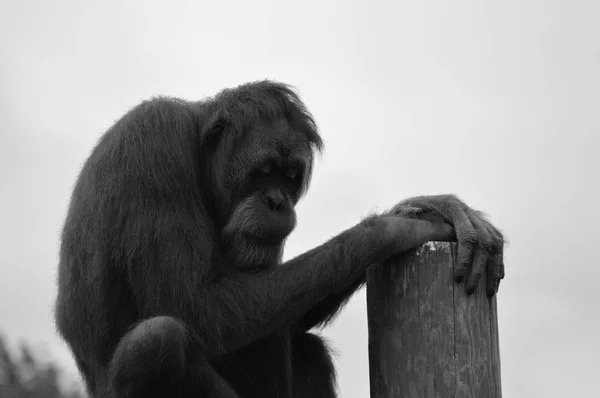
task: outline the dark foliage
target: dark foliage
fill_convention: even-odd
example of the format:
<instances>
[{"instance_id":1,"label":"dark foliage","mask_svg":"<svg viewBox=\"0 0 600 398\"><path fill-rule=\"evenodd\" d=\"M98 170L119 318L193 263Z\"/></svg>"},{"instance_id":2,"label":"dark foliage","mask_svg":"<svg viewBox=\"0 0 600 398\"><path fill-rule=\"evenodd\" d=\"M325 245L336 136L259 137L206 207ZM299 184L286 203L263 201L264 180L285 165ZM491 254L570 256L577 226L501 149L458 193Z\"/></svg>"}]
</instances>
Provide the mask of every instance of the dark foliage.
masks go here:
<instances>
[{"instance_id":1,"label":"dark foliage","mask_svg":"<svg viewBox=\"0 0 600 398\"><path fill-rule=\"evenodd\" d=\"M54 363L50 362L43 363L36 358L28 345L21 345L19 355L11 354L3 339L0 336L0 397L5 398L79 398L83 396L77 388L66 391L60 385L58 368Z\"/></svg>"}]
</instances>

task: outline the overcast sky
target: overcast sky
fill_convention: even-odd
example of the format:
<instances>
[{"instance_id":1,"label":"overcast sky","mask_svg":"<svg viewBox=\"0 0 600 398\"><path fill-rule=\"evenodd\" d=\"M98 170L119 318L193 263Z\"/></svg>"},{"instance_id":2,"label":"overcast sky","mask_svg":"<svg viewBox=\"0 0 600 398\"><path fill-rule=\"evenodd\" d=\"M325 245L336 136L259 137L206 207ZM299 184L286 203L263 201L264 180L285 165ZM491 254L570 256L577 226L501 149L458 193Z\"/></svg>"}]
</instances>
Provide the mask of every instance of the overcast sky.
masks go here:
<instances>
[{"instance_id":1,"label":"overcast sky","mask_svg":"<svg viewBox=\"0 0 600 398\"><path fill-rule=\"evenodd\" d=\"M3 0L0 7L0 328L12 342L28 339L75 372L68 351L55 334L52 317L59 236L73 183L81 166L102 132L139 101L161 93L196 100L247 81L269 78L293 84L317 118L327 149L316 165L313 185L299 207L299 225L288 246L287 258L321 243L374 210L381 210L412 194L456 193L474 207L486 211L512 242L505 255L506 273L498 298L503 391L505 397L589 397L596 394L600 352L598 229L600 222L600 3L596 1L519 0L401 1L187 1L81 1ZM337 322L324 332L338 351L340 397L368 397L366 298L363 291L354 298Z\"/></svg>"}]
</instances>

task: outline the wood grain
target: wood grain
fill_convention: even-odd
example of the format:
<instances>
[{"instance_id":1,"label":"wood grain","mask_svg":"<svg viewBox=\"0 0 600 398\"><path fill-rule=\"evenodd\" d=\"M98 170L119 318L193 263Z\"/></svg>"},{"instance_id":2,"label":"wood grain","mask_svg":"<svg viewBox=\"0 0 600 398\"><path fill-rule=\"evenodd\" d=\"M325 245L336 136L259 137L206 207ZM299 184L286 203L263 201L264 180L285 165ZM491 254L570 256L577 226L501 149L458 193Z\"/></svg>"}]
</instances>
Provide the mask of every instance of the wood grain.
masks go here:
<instances>
[{"instance_id":1,"label":"wood grain","mask_svg":"<svg viewBox=\"0 0 600 398\"><path fill-rule=\"evenodd\" d=\"M367 274L367 294L369 337L370 383L372 398L405 397L446 397L501 398L500 369L496 298L488 299L485 293L485 277L473 295L467 297L463 284L456 285L453 281L453 272L456 244L431 242L418 249L393 258L384 264L371 267Z\"/></svg>"}]
</instances>

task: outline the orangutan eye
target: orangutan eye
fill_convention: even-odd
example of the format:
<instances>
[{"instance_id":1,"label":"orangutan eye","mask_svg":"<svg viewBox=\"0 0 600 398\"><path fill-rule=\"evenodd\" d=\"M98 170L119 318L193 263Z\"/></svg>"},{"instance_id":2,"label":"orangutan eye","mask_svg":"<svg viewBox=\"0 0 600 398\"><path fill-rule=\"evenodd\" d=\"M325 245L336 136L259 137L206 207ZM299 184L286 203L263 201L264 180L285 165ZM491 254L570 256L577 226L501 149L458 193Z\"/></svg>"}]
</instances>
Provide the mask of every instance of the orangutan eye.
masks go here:
<instances>
[{"instance_id":1,"label":"orangutan eye","mask_svg":"<svg viewBox=\"0 0 600 398\"><path fill-rule=\"evenodd\" d=\"M271 163L267 163L257 170L260 171L258 172L264 175L268 175L271 174L272 170L272 165Z\"/></svg>"},{"instance_id":2,"label":"orangutan eye","mask_svg":"<svg viewBox=\"0 0 600 398\"><path fill-rule=\"evenodd\" d=\"M286 177L291 180L295 180L298 177L299 173L298 169L294 168L288 168L286 172Z\"/></svg>"}]
</instances>

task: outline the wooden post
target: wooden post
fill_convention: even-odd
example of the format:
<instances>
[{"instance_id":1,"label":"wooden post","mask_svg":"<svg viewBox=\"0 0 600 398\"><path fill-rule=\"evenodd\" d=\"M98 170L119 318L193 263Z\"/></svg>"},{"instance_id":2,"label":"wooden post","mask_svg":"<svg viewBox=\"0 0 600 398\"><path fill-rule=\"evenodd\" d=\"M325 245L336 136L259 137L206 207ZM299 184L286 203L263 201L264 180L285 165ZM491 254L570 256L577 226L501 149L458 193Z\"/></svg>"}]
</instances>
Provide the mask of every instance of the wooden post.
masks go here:
<instances>
[{"instance_id":1,"label":"wooden post","mask_svg":"<svg viewBox=\"0 0 600 398\"><path fill-rule=\"evenodd\" d=\"M466 296L464 284L453 283L454 255L456 251L456 244L431 242L420 248L393 258L384 264L371 267L367 274L367 294L369 338L370 384L372 398L470 397L475 398L501 398L500 367L496 299L487 299L485 292L485 276L472 296Z\"/></svg>"}]
</instances>

